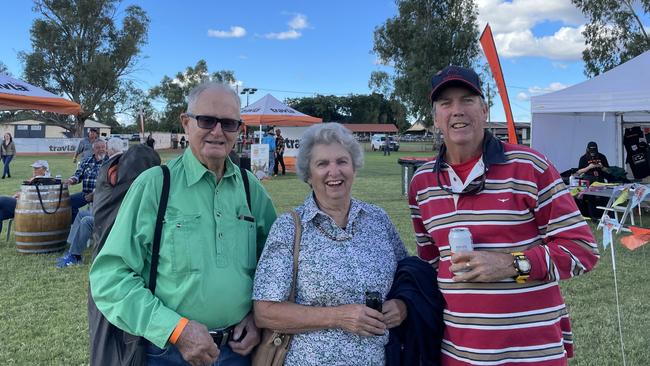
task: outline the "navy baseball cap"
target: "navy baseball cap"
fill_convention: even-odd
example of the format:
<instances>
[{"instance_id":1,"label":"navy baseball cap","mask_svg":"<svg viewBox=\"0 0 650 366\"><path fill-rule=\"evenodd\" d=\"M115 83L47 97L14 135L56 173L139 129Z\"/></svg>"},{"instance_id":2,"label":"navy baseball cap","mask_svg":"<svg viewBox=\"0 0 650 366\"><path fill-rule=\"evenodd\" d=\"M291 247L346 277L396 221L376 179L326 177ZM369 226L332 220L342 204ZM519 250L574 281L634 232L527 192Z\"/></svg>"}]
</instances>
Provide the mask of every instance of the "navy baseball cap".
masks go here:
<instances>
[{"instance_id":1,"label":"navy baseball cap","mask_svg":"<svg viewBox=\"0 0 650 366\"><path fill-rule=\"evenodd\" d=\"M481 87L481 82L479 76L472 70L467 68L456 66L447 66L433 76L431 80L432 90L429 97L432 104L436 100L445 88L452 86L458 86L466 88L474 92L482 97L484 97Z\"/></svg>"}]
</instances>

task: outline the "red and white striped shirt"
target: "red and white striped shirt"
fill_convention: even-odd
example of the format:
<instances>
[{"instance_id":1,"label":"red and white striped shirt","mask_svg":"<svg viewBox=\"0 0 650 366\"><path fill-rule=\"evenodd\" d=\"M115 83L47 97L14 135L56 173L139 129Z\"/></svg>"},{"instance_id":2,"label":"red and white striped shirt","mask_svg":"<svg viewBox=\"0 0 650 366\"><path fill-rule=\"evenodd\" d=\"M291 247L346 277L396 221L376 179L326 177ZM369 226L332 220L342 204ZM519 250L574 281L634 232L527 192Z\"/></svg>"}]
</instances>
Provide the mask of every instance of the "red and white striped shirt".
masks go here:
<instances>
[{"instance_id":1,"label":"red and white striped shirt","mask_svg":"<svg viewBox=\"0 0 650 366\"><path fill-rule=\"evenodd\" d=\"M488 162L484 189L477 194L453 195L442 189L440 183L448 189L464 184L449 166L431 161L420 167L410 183L409 198L412 219L416 235L418 256L432 264L438 271L438 284L446 301L444 315L445 329L442 347L442 365L567 365L567 358L572 356L572 334L567 310L558 285L559 280L576 276L592 269L599 257L594 237L581 215L556 169L539 153L527 147L503 143L486 133L483 159L479 160L469 176L468 181L483 175L483 163ZM512 278L490 283L468 282L454 282L449 268L451 255L448 240L448 232L455 227L467 227L471 231L475 249L508 253L522 251L529 258L532 267L529 280L523 284L517 284ZM440 175L436 170L440 166Z\"/></svg>"}]
</instances>

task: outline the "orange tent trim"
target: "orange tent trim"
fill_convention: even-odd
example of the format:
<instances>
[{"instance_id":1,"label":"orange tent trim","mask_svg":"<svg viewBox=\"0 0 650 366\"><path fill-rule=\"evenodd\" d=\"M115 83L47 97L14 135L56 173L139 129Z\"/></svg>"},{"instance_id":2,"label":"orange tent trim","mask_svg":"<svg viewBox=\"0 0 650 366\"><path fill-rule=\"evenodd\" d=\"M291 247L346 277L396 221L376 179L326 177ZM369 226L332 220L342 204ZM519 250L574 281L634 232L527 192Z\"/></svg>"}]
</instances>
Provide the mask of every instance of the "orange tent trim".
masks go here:
<instances>
[{"instance_id":1,"label":"orange tent trim","mask_svg":"<svg viewBox=\"0 0 650 366\"><path fill-rule=\"evenodd\" d=\"M282 115L267 115L261 114L257 115L253 114L242 114L242 120L246 126L274 125L278 125L286 127L299 127L310 126L316 123L321 123L323 119L304 115L300 116Z\"/></svg>"},{"instance_id":2,"label":"orange tent trim","mask_svg":"<svg viewBox=\"0 0 650 366\"><path fill-rule=\"evenodd\" d=\"M61 98L51 98L41 97L25 96L0 93L0 109L4 109L8 108L13 110L22 109L43 110L63 114L76 115L81 112L81 107L77 103Z\"/></svg>"}]
</instances>

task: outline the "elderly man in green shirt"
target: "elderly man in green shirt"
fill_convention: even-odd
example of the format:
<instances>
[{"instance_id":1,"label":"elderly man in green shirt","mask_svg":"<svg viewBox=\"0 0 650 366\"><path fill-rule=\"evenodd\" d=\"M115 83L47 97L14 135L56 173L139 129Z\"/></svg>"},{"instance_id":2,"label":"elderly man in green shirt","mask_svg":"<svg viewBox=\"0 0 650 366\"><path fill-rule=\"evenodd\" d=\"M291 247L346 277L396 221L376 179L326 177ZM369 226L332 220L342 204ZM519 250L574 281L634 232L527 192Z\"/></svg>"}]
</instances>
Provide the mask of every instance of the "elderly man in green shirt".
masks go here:
<instances>
[{"instance_id":1,"label":"elderly man in green shirt","mask_svg":"<svg viewBox=\"0 0 650 366\"><path fill-rule=\"evenodd\" d=\"M251 211L248 207L241 172L228 158L241 125L239 96L230 88L222 84L204 82L189 93L187 113L181 114L181 123L189 139L189 147L182 156L168 162L171 175L170 193L163 227L155 295L144 286L148 284L154 228L162 187L162 170L157 167L145 171L134 181L123 202L113 228L103 248L93 263L90 273L91 292L97 306L110 322L131 334L144 336L149 342L147 358L148 364L193 364L246 365L250 363L249 353L259 342L259 332L253 321L251 295L253 278L258 258L276 214L269 196L257 179L249 172ZM217 345L208 331L216 330L229 336Z\"/></svg>"}]
</instances>

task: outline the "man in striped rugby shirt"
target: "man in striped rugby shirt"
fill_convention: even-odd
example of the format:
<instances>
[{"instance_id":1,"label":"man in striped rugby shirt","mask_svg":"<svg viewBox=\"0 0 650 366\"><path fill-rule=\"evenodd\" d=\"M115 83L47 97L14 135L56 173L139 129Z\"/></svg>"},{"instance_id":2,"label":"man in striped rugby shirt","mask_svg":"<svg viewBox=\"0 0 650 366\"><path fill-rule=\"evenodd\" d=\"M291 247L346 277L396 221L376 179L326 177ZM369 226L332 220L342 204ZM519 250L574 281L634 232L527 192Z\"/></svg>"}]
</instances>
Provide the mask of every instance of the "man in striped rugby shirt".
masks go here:
<instances>
[{"instance_id":1,"label":"man in striped rugby shirt","mask_svg":"<svg viewBox=\"0 0 650 366\"><path fill-rule=\"evenodd\" d=\"M478 75L469 69L449 65L433 77L430 97L435 126L443 133L444 143L437 158L419 168L410 183L409 203L418 246L418 256L432 264L437 270L437 280L446 302L444 313L445 328L442 349L442 365L566 365L573 352L572 336L568 313L558 285L559 280L573 277L591 270L599 258L594 237L581 215L557 171L543 155L525 146L503 143L485 130L487 109ZM467 227L473 236L474 252L450 253L448 232L454 227Z\"/></svg>"}]
</instances>

